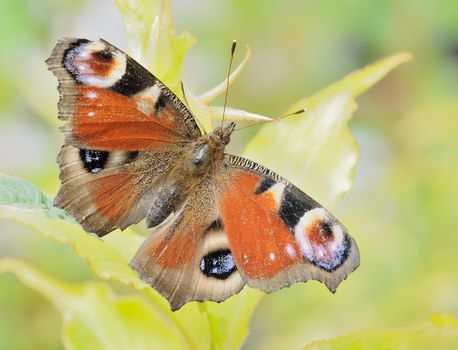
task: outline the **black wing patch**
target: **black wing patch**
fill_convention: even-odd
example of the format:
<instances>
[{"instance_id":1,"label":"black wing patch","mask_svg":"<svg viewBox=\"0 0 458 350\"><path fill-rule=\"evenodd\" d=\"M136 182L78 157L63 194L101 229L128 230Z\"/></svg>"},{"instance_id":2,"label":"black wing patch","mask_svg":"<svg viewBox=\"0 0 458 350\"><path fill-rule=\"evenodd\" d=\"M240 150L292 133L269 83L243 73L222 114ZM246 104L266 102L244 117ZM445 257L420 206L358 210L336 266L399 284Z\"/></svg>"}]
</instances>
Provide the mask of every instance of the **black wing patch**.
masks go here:
<instances>
[{"instance_id":1,"label":"black wing patch","mask_svg":"<svg viewBox=\"0 0 458 350\"><path fill-rule=\"evenodd\" d=\"M121 79L116 82L110 89L114 92L127 96L131 96L142 91L147 88L154 85L156 81L155 77L139 64L131 58L127 56L126 59L126 70L124 74Z\"/></svg>"},{"instance_id":2,"label":"black wing patch","mask_svg":"<svg viewBox=\"0 0 458 350\"><path fill-rule=\"evenodd\" d=\"M210 253L204 256L201 260L200 264L200 268L203 274L207 276L222 280L226 279L233 273L237 270L233 257L229 249L225 249L223 250L218 250Z\"/></svg>"},{"instance_id":3,"label":"black wing patch","mask_svg":"<svg viewBox=\"0 0 458 350\"><path fill-rule=\"evenodd\" d=\"M306 212L314 208L320 207L320 205L314 201L314 200L302 193L294 193L300 191L295 191L291 186L287 186L285 189L281 204L279 211L279 215L282 220L290 229L294 229L294 228L304 214Z\"/></svg>"},{"instance_id":4,"label":"black wing patch","mask_svg":"<svg viewBox=\"0 0 458 350\"><path fill-rule=\"evenodd\" d=\"M97 173L102 170L105 166L110 152L94 150L80 149L80 157L84 167L87 171L93 173Z\"/></svg>"}]
</instances>

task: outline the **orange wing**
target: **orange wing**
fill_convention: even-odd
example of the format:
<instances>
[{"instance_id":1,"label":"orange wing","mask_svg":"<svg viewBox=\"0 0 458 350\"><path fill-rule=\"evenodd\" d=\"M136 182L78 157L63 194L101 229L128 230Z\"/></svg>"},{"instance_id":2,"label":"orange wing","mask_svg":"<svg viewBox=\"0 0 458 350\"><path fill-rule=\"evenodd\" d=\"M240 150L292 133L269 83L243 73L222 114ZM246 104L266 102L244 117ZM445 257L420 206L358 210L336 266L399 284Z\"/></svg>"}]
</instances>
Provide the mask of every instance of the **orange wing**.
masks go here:
<instances>
[{"instance_id":1,"label":"orange wing","mask_svg":"<svg viewBox=\"0 0 458 350\"><path fill-rule=\"evenodd\" d=\"M185 141L179 131L179 116L170 117L162 116L164 111L154 115L148 115L139 110L134 99L127 97L106 89L84 86L77 86L77 97L71 131L69 137L86 148L107 151L119 150L130 151L141 151L153 148L165 147ZM168 109L173 109L169 105Z\"/></svg>"},{"instance_id":2,"label":"orange wing","mask_svg":"<svg viewBox=\"0 0 458 350\"><path fill-rule=\"evenodd\" d=\"M343 225L332 216L326 209L288 182L269 170L249 160L235 156L226 156L227 168L219 180L220 193L217 201L221 218L235 263L242 277L249 285L267 292L271 292L296 282L314 279L324 282L331 291L335 291L340 282L359 265L359 253L355 242Z\"/></svg>"},{"instance_id":3,"label":"orange wing","mask_svg":"<svg viewBox=\"0 0 458 350\"><path fill-rule=\"evenodd\" d=\"M144 242L130 264L145 282L151 285L169 300L173 310L192 300L206 300L221 301L238 292L246 284L270 293L295 282L315 279L324 282L333 292L346 276L359 265L359 256L356 244L341 224L326 210L302 192L274 173L244 158L227 155L222 165L195 190L184 206L177 211L167 224L159 226Z\"/></svg>"},{"instance_id":4,"label":"orange wing","mask_svg":"<svg viewBox=\"0 0 458 350\"><path fill-rule=\"evenodd\" d=\"M47 62L51 71L56 75L59 81L59 118L67 122L62 128L65 135L65 142L58 159L62 185L55 201L56 205L70 212L87 231L103 235L116 228L123 228L144 218L147 212L148 199L153 195L153 188L157 181L172 168L183 147L201 134L193 116L174 94L154 76L122 51L103 40L91 41L84 39L61 39Z\"/></svg>"},{"instance_id":5,"label":"orange wing","mask_svg":"<svg viewBox=\"0 0 458 350\"><path fill-rule=\"evenodd\" d=\"M127 55L106 41L89 41L85 39L61 39L47 62L51 71L58 77L60 94L59 117L69 123L63 128L67 143L88 149L108 151L116 150L129 151L138 151L157 148L166 144L190 141L201 134L193 116L177 97L153 75Z\"/></svg>"}]
</instances>

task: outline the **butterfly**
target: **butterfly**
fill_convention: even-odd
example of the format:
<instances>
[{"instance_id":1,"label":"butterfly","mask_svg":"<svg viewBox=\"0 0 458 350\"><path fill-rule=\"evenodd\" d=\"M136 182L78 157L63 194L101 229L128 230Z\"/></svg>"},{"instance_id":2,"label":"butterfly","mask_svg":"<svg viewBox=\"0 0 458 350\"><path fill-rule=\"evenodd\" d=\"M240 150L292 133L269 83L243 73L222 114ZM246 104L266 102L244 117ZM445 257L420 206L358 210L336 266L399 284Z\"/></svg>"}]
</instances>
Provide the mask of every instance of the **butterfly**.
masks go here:
<instances>
[{"instance_id":1,"label":"butterfly","mask_svg":"<svg viewBox=\"0 0 458 350\"><path fill-rule=\"evenodd\" d=\"M156 228L145 240L130 263L142 280L153 287L169 301L172 310L176 310L189 301L222 301L241 290L245 284L269 293L297 282L311 279L323 282L332 292L359 264L359 252L356 244L343 225L327 210L291 183L267 168L241 156L223 153L235 126L233 122L207 133L202 132L190 110L156 77L125 53L103 39L95 41L65 38L59 41L47 61L49 68L58 78L60 97L58 108L65 140L58 156L61 186L54 203L72 215L86 231L102 236L117 228L121 230L146 218L147 228Z\"/></svg>"}]
</instances>

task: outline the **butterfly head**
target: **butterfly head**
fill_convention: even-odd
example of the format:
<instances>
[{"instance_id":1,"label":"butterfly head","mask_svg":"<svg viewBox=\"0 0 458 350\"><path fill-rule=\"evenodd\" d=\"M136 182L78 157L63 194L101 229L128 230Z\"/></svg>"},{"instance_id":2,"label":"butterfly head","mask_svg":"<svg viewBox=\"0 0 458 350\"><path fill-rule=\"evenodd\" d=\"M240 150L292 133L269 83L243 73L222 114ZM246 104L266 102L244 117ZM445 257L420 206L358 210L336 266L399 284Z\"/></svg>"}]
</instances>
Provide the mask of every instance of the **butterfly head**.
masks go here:
<instances>
[{"instance_id":1,"label":"butterfly head","mask_svg":"<svg viewBox=\"0 0 458 350\"><path fill-rule=\"evenodd\" d=\"M217 127L209 136L210 140L224 147L230 142L230 136L234 130L235 126L236 126L235 122L231 122L225 127Z\"/></svg>"}]
</instances>

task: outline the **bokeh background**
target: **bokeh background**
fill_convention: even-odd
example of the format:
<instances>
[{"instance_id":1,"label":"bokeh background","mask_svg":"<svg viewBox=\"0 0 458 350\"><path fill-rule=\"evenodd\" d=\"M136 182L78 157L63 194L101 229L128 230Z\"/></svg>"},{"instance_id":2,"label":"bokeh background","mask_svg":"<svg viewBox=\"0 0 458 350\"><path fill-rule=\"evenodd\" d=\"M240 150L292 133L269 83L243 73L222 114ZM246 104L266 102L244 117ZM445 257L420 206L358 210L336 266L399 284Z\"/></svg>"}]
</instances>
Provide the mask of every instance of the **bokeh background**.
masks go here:
<instances>
[{"instance_id":1,"label":"bokeh background","mask_svg":"<svg viewBox=\"0 0 458 350\"><path fill-rule=\"evenodd\" d=\"M298 348L313 340L344 334L355 329L396 327L427 324L430 314L443 312L458 315L458 5L455 0L319 1L243 1L177 0L172 4L177 33L186 28L197 40L186 60L183 79L193 92L201 92L221 81L226 71L229 43L236 37L241 47L248 45L254 50L250 62L230 92L231 106L270 116L280 115L291 103L320 89L358 68L397 51L411 51L415 60L399 67L374 88L358 99L359 107L350 126L360 148L361 158L357 167L354 187L334 210L358 242L361 254L361 265L333 296L320 284L296 285L263 298L251 323L251 331L245 344L245 349ZM62 142L58 127L56 104L58 98L55 79L44 64L59 37L66 36L104 38L121 48L127 47L121 18L111 1L40 0L1 0L0 8L0 172L28 180L53 197L59 187L56 155ZM42 297L26 288L10 275L0 275L0 349L60 349L60 316ZM0 256L14 256L65 280L86 280L92 278L86 265L69 247L41 238L26 228L9 222L0 222Z\"/></svg>"}]
</instances>

